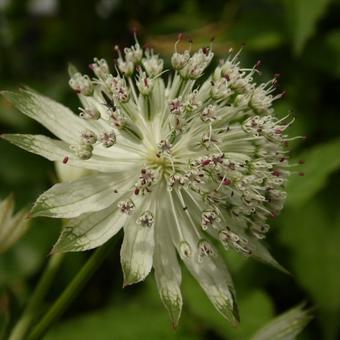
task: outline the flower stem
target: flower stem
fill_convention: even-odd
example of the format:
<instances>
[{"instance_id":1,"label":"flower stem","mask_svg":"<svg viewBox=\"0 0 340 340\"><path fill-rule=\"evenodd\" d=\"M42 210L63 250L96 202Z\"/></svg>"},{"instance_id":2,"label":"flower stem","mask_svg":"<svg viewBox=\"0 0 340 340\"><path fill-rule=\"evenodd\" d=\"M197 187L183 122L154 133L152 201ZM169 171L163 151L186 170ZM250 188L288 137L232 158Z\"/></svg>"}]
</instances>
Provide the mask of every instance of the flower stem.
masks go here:
<instances>
[{"instance_id":1,"label":"flower stem","mask_svg":"<svg viewBox=\"0 0 340 340\"><path fill-rule=\"evenodd\" d=\"M21 317L13 329L10 335L9 340L18 340L25 339L35 317L36 317L42 302L50 286L62 260L64 254L60 253L51 256L45 270L40 279Z\"/></svg>"},{"instance_id":2,"label":"flower stem","mask_svg":"<svg viewBox=\"0 0 340 340\"><path fill-rule=\"evenodd\" d=\"M112 243L116 241L114 237L114 239L108 242L95 250L91 256L86 263L59 297L40 321L33 329L30 335L26 340L34 340L41 339L55 320L59 318L86 284L96 270L102 263L103 261L112 249Z\"/></svg>"}]
</instances>

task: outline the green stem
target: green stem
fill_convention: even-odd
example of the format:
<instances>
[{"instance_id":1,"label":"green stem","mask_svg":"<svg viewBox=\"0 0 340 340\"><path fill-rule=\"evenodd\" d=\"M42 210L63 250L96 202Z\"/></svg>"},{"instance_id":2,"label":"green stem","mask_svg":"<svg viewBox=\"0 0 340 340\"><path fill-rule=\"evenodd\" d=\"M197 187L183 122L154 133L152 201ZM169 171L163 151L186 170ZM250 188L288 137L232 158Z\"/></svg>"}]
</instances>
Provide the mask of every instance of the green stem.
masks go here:
<instances>
[{"instance_id":1,"label":"green stem","mask_svg":"<svg viewBox=\"0 0 340 340\"><path fill-rule=\"evenodd\" d=\"M25 338L35 318L43 300L50 286L62 260L64 254L53 254L50 258L45 270L40 279L21 317L13 329L10 335L9 340L20 340Z\"/></svg>"},{"instance_id":2,"label":"green stem","mask_svg":"<svg viewBox=\"0 0 340 340\"><path fill-rule=\"evenodd\" d=\"M30 335L26 340L34 340L41 339L55 320L58 319L71 303L88 281L97 268L101 265L103 261L112 249L112 241L110 241L95 250L84 266L82 268L63 292L40 321L33 329Z\"/></svg>"}]
</instances>

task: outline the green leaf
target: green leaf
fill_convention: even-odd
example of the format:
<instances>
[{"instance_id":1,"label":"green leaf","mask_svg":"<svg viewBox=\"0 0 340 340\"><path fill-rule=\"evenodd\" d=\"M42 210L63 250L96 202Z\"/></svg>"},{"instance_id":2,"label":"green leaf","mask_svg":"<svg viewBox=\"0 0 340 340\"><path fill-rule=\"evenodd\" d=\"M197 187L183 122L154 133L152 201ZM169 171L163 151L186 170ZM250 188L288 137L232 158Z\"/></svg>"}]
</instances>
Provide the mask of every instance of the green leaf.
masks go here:
<instances>
[{"instance_id":1,"label":"green leaf","mask_svg":"<svg viewBox=\"0 0 340 340\"><path fill-rule=\"evenodd\" d=\"M340 74L340 31L339 29L331 32L326 36L325 41L325 46L330 49L330 57L332 61L333 62L327 63L326 62L326 66L330 69L329 70L332 75L336 74L339 78ZM324 65L324 59L322 59Z\"/></svg>"},{"instance_id":2,"label":"green leaf","mask_svg":"<svg viewBox=\"0 0 340 340\"><path fill-rule=\"evenodd\" d=\"M303 305L299 305L280 315L272 320L264 326L258 330L251 340L293 340L303 329L309 322L312 318L311 314L309 310L305 310Z\"/></svg>"},{"instance_id":3,"label":"green leaf","mask_svg":"<svg viewBox=\"0 0 340 340\"><path fill-rule=\"evenodd\" d=\"M280 220L283 225L280 229L280 238L291 250L293 260L292 265L294 269L293 274L296 275L301 284L307 289L315 301L315 305L323 309L330 311L335 311L340 308L340 297L339 292L340 282L339 259L340 233L340 216L332 217L322 205L322 200L312 200L309 204L302 208L285 213Z\"/></svg>"},{"instance_id":4,"label":"green leaf","mask_svg":"<svg viewBox=\"0 0 340 340\"><path fill-rule=\"evenodd\" d=\"M117 339L132 340L139 339L186 340L191 340L200 339L195 335L190 335L180 328L179 330L175 331L169 326L169 321L166 313L162 308L160 303L158 307L145 303L124 303L112 307L108 309L97 312L91 313L82 317L75 318L56 327L43 339L47 340L82 340L86 339L107 340Z\"/></svg>"},{"instance_id":5,"label":"green leaf","mask_svg":"<svg viewBox=\"0 0 340 340\"><path fill-rule=\"evenodd\" d=\"M287 204L293 206L300 206L306 202L321 189L326 185L328 176L336 170L340 168L340 159L339 155L340 145L340 138L325 144L320 144L306 151L299 155L299 159L305 160L306 162L302 169L305 175L304 177L296 176L291 176L288 182L287 193L288 191L288 197Z\"/></svg>"},{"instance_id":6,"label":"green leaf","mask_svg":"<svg viewBox=\"0 0 340 340\"><path fill-rule=\"evenodd\" d=\"M326 11L327 7L332 0L282 0L286 11L286 19L289 31L290 31L292 40L293 48L295 55L300 55L307 41L315 32L317 23Z\"/></svg>"},{"instance_id":7,"label":"green leaf","mask_svg":"<svg viewBox=\"0 0 340 340\"><path fill-rule=\"evenodd\" d=\"M53 240L56 238L59 231L59 225L58 220L49 220L40 218L33 220L31 227L25 235L16 243L14 247L10 249L4 254L0 255L0 286L3 284L10 284L21 280L37 272L37 271L45 260L52 245Z\"/></svg>"}]
</instances>

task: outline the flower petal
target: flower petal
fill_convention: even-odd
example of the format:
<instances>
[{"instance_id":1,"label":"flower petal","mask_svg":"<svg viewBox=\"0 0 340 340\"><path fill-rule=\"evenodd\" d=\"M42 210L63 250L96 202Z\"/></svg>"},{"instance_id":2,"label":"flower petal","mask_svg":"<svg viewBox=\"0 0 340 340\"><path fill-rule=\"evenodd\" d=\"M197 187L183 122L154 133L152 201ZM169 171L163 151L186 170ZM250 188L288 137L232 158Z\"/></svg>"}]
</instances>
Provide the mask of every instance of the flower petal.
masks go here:
<instances>
[{"instance_id":1,"label":"flower petal","mask_svg":"<svg viewBox=\"0 0 340 340\"><path fill-rule=\"evenodd\" d=\"M304 308L304 303L293 308L282 314L270 321L258 330L251 340L270 340L274 339L281 340L295 339L296 337L310 321L313 318L310 310Z\"/></svg>"},{"instance_id":2,"label":"flower petal","mask_svg":"<svg viewBox=\"0 0 340 340\"><path fill-rule=\"evenodd\" d=\"M185 258L184 262L188 269L198 282L207 295L210 300L218 311L228 320L236 326L239 322L239 315L235 292L232 280L227 267L223 260L217 253L214 257L207 257L199 263L198 260L198 253L194 247L190 258Z\"/></svg>"},{"instance_id":3,"label":"flower petal","mask_svg":"<svg viewBox=\"0 0 340 340\"><path fill-rule=\"evenodd\" d=\"M83 251L95 248L100 246L103 244L116 234L123 226L126 221L126 215L121 214L117 209L116 204L114 204L109 207L101 211L93 213L85 214L77 218L69 220L69 221L64 228L59 238L52 251L53 253L58 252Z\"/></svg>"},{"instance_id":4,"label":"flower petal","mask_svg":"<svg viewBox=\"0 0 340 340\"><path fill-rule=\"evenodd\" d=\"M59 218L70 218L77 217L82 214L101 210L109 206L119 196L130 188L133 183L127 173L125 174L120 174L119 177L115 174L98 174L85 177L75 181L61 183L57 184L39 196L33 207L31 212L32 216L43 216Z\"/></svg>"},{"instance_id":5,"label":"flower petal","mask_svg":"<svg viewBox=\"0 0 340 340\"><path fill-rule=\"evenodd\" d=\"M21 210L14 215L13 216L14 204L14 200L13 195L9 195L7 198L0 202L0 253L4 253L6 251L25 233L29 226L29 221L27 218L27 213L25 210Z\"/></svg>"},{"instance_id":6,"label":"flower petal","mask_svg":"<svg viewBox=\"0 0 340 340\"><path fill-rule=\"evenodd\" d=\"M173 193L169 193L170 200L169 205L173 208L169 213L168 219L170 224L170 230L173 241L183 261L190 272L198 282L207 295L210 300L218 311L228 320L235 325L239 323L239 316L235 293L232 280L227 267L223 260L216 251L212 255L200 257L199 250L199 242L202 239L198 230L194 230L195 225L190 225L179 202L173 198L177 197ZM188 250L187 255L183 254L182 244L185 243Z\"/></svg>"},{"instance_id":7,"label":"flower petal","mask_svg":"<svg viewBox=\"0 0 340 340\"><path fill-rule=\"evenodd\" d=\"M251 257L264 263L271 265L277 269L287 274L290 274L288 270L283 267L271 254L267 248L258 240L254 237L248 237L248 246L252 252Z\"/></svg>"},{"instance_id":8,"label":"flower petal","mask_svg":"<svg viewBox=\"0 0 340 340\"><path fill-rule=\"evenodd\" d=\"M72 154L67 143L41 135L17 134L2 134L0 137L19 147L27 151L37 154L46 158L51 161L62 161L67 158L67 165L77 167L104 172L109 172L126 171L127 167L132 165L124 161L114 160L104 156L94 155L88 160L81 160Z\"/></svg>"},{"instance_id":9,"label":"flower petal","mask_svg":"<svg viewBox=\"0 0 340 340\"><path fill-rule=\"evenodd\" d=\"M71 110L59 103L47 97L41 95L36 92L29 89L21 89L17 92L5 91L0 92L2 95L16 106L16 108L29 117L39 122L59 138L69 143L79 143L79 138L81 131L87 128L87 123L75 115Z\"/></svg>"},{"instance_id":10,"label":"flower petal","mask_svg":"<svg viewBox=\"0 0 340 340\"><path fill-rule=\"evenodd\" d=\"M157 214L158 215L155 226L155 251L153 261L154 273L156 282L161 299L165 307L168 311L174 328L176 328L180 317L183 303L180 287L181 281L182 279L180 266L178 262L175 248L171 242L165 241L169 239L169 235L168 228L164 220L164 216L161 214Z\"/></svg>"},{"instance_id":11,"label":"flower petal","mask_svg":"<svg viewBox=\"0 0 340 340\"><path fill-rule=\"evenodd\" d=\"M10 222L14 208L14 200L13 195L9 195L8 197L0 202L0 221L1 225L4 225ZM0 234L1 236L1 231Z\"/></svg>"},{"instance_id":12,"label":"flower petal","mask_svg":"<svg viewBox=\"0 0 340 340\"><path fill-rule=\"evenodd\" d=\"M124 237L120 252L122 269L123 269L124 281L123 286L125 286L139 282L145 279L152 269L154 248L154 226L144 226L136 223L137 213L130 217L128 224L124 228ZM141 210L142 209L138 209L140 214Z\"/></svg>"},{"instance_id":13,"label":"flower petal","mask_svg":"<svg viewBox=\"0 0 340 340\"><path fill-rule=\"evenodd\" d=\"M243 255L252 257L257 260L267 264L271 265L277 269L285 273L289 273L286 269L275 260L268 250L262 243L262 242L255 237L245 233L247 226L241 226L240 223L232 219L230 215L227 211L223 211L223 218L227 224L229 229L233 232L240 236L241 238L246 240L246 244L247 252L237 251L239 253ZM194 211L196 210L203 211L204 209L203 205L200 205L200 201L192 194L186 195L186 203L190 210ZM213 228L208 228L207 231L210 235L216 239L221 241L219 235L221 230ZM232 247L229 247L224 244L225 247L229 249L236 250ZM195 220L198 225L200 220L196 218Z\"/></svg>"}]
</instances>

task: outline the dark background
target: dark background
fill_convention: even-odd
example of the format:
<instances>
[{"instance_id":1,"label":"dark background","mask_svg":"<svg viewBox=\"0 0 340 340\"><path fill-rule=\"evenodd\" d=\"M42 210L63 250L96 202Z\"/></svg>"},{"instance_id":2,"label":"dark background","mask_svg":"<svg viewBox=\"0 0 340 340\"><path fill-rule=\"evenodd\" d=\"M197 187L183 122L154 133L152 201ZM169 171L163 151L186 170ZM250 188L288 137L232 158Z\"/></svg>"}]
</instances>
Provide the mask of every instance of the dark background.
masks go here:
<instances>
[{"instance_id":1,"label":"dark background","mask_svg":"<svg viewBox=\"0 0 340 340\"><path fill-rule=\"evenodd\" d=\"M279 88L287 91L287 95L275 105L279 115L290 113L297 119L289 134L308 137L292 143L294 158L305 160L304 177L292 176L289 187L287 204L282 214L272 223L273 229L268 241L275 256L293 275L288 276L262 264L233 255L227 255L240 302L241 326L235 330L215 312L192 278L184 271L183 288L185 305L179 327L175 333L171 328L166 311L161 305L152 275L144 283L122 290L122 276L119 261L119 246L95 275L78 299L46 338L50 340L105 339L133 339L145 337L149 339L248 339L251 334L275 315L303 301L314 307L315 318L299 338L332 340L340 337L340 212L339 205L340 179L339 175L340 163L340 0L245 0L241 1L203 0L153 0L149 1L97 0L78 1L44 0L0 0L0 89L10 89L26 84L76 109L77 101L67 84L67 63L71 61L84 72L94 56L113 60L115 43L123 47L133 42L131 30L137 28L140 41L151 45L169 61L178 32L184 32L193 39L195 47L209 43L211 37L215 37L214 49L218 59L224 55L230 47L238 48L245 43L241 58L245 66L252 66L259 58L262 62L262 79L268 79L275 73L281 73ZM47 219L37 219L28 233L16 246L0 258L0 319L11 313L10 322L17 317L21 306L30 294L46 261L48 252L56 239L60 228L59 222ZM52 163L0 141L0 198L14 191L18 207L30 206L38 195L57 180ZM0 132L16 132L35 133L46 132L40 126L19 113L1 97L0 102ZM89 253L69 254L48 296L52 301L78 270Z\"/></svg>"}]
</instances>

